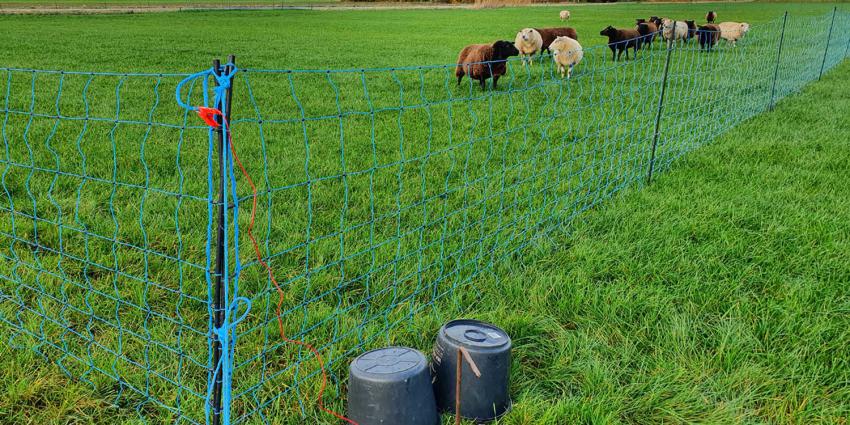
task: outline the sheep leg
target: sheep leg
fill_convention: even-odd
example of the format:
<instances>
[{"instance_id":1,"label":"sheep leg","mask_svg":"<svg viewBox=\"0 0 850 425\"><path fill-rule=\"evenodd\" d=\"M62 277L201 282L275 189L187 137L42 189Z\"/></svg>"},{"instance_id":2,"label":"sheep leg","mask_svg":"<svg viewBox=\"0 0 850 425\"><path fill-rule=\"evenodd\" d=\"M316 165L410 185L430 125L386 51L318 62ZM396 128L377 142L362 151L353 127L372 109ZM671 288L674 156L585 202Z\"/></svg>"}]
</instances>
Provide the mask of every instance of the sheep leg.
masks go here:
<instances>
[{"instance_id":1,"label":"sheep leg","mask_svg":"<svg viewBox=\"0 0 850 425\"><path fill-rule=\"evenodd\" d=\"M500 75L494 75L493 78L493 82L492 87L494 91L497 87L497 83L500 77Z\"/></svg>"},{"instance_id":2,"label":"sheep leg","mask_svg":"<svg viewBox=\"0 0 850 425\"><path fill-rule=\"evenodd\" d=\"M480 84L482 91L486 90L486 79L481 77Z\"/></svg>"}]
</instances>

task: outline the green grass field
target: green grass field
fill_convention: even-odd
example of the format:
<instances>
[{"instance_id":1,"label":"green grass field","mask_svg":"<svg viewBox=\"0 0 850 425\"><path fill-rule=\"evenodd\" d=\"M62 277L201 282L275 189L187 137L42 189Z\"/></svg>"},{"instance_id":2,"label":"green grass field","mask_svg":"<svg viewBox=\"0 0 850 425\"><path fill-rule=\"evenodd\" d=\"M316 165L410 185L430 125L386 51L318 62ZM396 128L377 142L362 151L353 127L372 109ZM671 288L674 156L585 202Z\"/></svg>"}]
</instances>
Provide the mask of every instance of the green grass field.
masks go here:
<instances>
[{"instance_id":1,"label":"green grass field","mask_svg":"<svg viewBox=\"0 0 850 425\"><path fill-rule=\"evenodd\" d=\"M847 112L845 63L771 113L749 120L769 104L782 10L791 13L776 95L781 99L818 75L833 5L742 4L571 6L586 56L570 83L553 77L550 62L527 67L513 61L498 90L482 92L467 81L455 88L452 67L415 68L420 65L451 63L463 44L512 38L519 27L557 25L557 7L480 10L221 12L86 16L0 16L0 35L5 39L3 67L59 70L168 73L204 70L212 57L234 52L245 71L235 85L233 134L242 159L263 190L256 233L286 289L289 333L320 344L338 376L362 348L397 342L428 350L441 321L460 316L479 317L503 325L515 339L514 411L500 423L841 423L848 416L847 327L847 204L840 180L847 167L846 123L832 124ZM19 327L12 344L36 349L61 367L47 365L36 353L1 346L6 395L0 399L1 423L134 423L139 411L154 423L202 421L207 359L207 288L203 272L207 219L206 130L176 107L172 93L179 77L40 73L2 69L5 208L0 212L3 327ZM277 341L272 287L254 263L241 275L240 294L253 300L252 312L239 327L233 418L256 424L260 418L241 416L259 409L271 423L331 422L311 405L318 386L313 361ZM613 64L598 30L652 14L699 19L709 7L726 19L751 21L753 29L741 46L703 53L692 45L674 52L656 166L662 174L654 185L642 188L666 54L660 43L634 61ZM102 373L120 375L124 383L180 409L179 418L127 388L114 406L120 386ZM848 40L843 32L829 43L828 65L842 61ZM345 73L264 73L261 69L354 69ZM241 228L245 226L246 181L238 178ZM743 121L711 145L672 161ZM239 241L243 262L252 259L244 232ZM60 369L94 382L96 389L61 374ZM362 73L359 67L412 67ZM334 384L328 400L342 410L337 391ZM627 194L605 201L630 183Z\"/></svg>"},{"instance_id":2,"label":"green grass field","mask_svg":"<svg viewBox=\"0 0 850 425\"><path fill-rule=\"evenodd\" d=\"M212 57L235 53L243 67L280 69L412 66L453 63L463 45L512 38L521 27L559 26L558 6L546 7L473 10L311 11L214 12L89 16L0 16L0 38L16 41L3 46L4 66L44 69L157 72L193 72L209 66ZM831 11L833 4L789 4L773 3L707 4L676 4L576 5L569 25L577 29L585 46L602 44L605 40L598 32L608 25L629 26L635 18L654 14L702 20L706 10L713 7L722 20L763 22L775 19L787 10L793 16L819 15ZM341 37L361 42L345 43ZM97 48L92 48L87 44L97 41Z\"/></svg>"}]
</instances>

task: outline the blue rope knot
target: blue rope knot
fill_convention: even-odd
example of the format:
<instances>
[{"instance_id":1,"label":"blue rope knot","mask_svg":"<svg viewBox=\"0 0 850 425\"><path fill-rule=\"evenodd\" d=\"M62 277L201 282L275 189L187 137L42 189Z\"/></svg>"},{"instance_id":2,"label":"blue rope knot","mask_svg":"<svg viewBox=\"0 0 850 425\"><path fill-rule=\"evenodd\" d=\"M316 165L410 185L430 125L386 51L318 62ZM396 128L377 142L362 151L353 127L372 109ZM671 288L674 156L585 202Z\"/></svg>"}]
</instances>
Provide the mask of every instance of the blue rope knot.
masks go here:
<instances>
[{"instance_id":1,"label":"blue rope knot","mask_svg":"<svg viewBox=\"0 0 850 425\"><path fill-rule=\"evenodd\" d=\"M222 390L222 396L225 401L222 405L221 415L225 424L230 424L230 403L232 391L232 348L231 343L230 332L241 322L247 317L251 310L251 301L247 298L238 296L233 298L225 313L225 317L222 326L213 328L214 333L221 345L221 351L222 355L217 364L213 365L213 369L212 377L221 372L223 389ZM205 405L206 414L208 419L211 412L210 407L211 407L210 400L212 396L213 386L214 380L210 379L207 390L207 399ZM231 321L231 316L239 310L240 305L245 305L243 313Z\"/></svg>"},{"instance_id":2,"label":"blue rope knot","mask_svg":"<svg viewBox=\"0 0 850 425\"><path fill-rule=\"evenodd\" d=\"M224 322L221 327L215 327L214 332L220 341L225 341L229 336L229 332L245 319L250 312L252 305L250 300L245 297L235 297L231 303L225 316ZM235 319L230 320L231 315L239 310L240 304L245 306L245 311Z\"/></svg>"},{"instance_id":3,"label":"blue rope knot","mask_svg":"<svg viewBox=\"0 0 850 425\"><path fill-rule=\"evenodd\" d=\"M220 75L216 75L215 69L211 67L207 69L190 75L179 82L175 90L176 100L179 106L190 111L198 111L198 106L188 104L189 98L184 103L181 93L184 85L197 79L202 78L203 86L203 93L204 101L202 106L210 107L208 94L209 90L209 76L213 76L216 80L218 86L214 88L214 105L218 105L224 97L227 90L231 87L233 78L238 71L238 69L233 63L225 64L225 68L230 67L231 71Z\"/></svg>"}]
</instances>

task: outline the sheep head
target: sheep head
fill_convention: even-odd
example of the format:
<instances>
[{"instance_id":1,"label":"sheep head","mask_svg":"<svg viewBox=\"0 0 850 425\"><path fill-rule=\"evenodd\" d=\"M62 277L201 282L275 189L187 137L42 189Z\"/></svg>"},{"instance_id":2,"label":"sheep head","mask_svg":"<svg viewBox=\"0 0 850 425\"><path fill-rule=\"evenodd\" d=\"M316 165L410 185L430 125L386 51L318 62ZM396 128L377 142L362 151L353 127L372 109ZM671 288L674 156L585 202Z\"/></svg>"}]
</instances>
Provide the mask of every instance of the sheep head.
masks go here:
<instances>
[{"instance_id":1,"label":"sheep head","mask_svg":"<svg viewBox=\"0 0 850 425\"><path fill-rule=\"evenodd\" d=\"M525 28L520 31L520 36L523 41L530 41L533 37L533 33L535 30L531 28Z\"/></svg>"},{"instance_id":2,"label":"sheep head","mask_svg":"<svg viewBox=\"0 0 850 425\"><path fill-rule=\"evenodd\" d=\"M519 50L510 41L500 40L495 42L492 46L494 54L494 60L505 60L510 57L519 55Z\"/></svg>"}]
</instances>

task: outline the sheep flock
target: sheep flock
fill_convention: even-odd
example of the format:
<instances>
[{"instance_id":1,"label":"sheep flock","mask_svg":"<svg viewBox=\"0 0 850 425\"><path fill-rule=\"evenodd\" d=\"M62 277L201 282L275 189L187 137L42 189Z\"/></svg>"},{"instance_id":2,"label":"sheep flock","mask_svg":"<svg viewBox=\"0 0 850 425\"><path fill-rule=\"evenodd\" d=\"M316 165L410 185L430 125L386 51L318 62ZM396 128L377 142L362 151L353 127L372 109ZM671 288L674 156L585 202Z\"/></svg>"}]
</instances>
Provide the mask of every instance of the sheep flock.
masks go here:
<instances>
[{"instance_id":1,"label":"sheep flock","mask_svg":"<svg viewBox=\"0 0 850 425\"><path fill-rule=\"evenodd\" d=\"M469 45L463 48L458 56L455 74L459 85L465 75L478 82L482 89L486 89L486 81L492 78L492 85L495 89L499 78L508 72L506 63L511 56L520 56L523 63L533 64L535 56L542 60L545 51L549 53L555 69L563 77L570 78L572 71L581 61L584 55L576 30L570 27L536 28L528 27L518 31L513 42L501 40L491 43ZM710 51L721 39L733 46L750 30L747 22L724 22L716 23L717 13L710 10L705 17L706 23L698 26L695 20L682 20L656 16L636 19L635 27L619 28L609 26L600 31L600 35L608 38L607 45L612 53L612 61L619 61L623 53L628 61L630 50L633 58L637 58L638 51L644 48L652 48L656 40L663 40L669 48L676 43L688 43L693 40L699 44L701 50ZM561 10L558 17L563 21L572 18L569 10Z\"/></svg>"}]
</instances>

